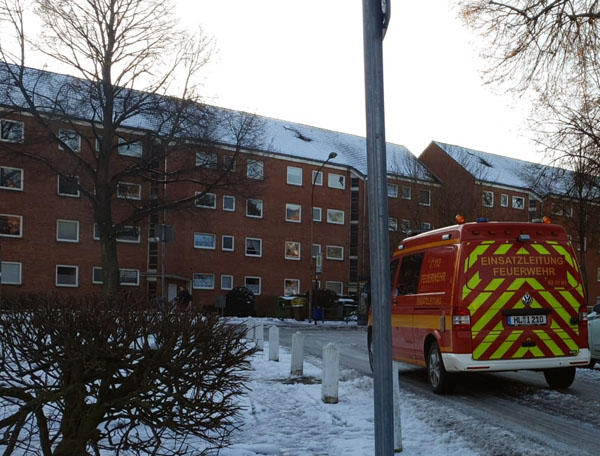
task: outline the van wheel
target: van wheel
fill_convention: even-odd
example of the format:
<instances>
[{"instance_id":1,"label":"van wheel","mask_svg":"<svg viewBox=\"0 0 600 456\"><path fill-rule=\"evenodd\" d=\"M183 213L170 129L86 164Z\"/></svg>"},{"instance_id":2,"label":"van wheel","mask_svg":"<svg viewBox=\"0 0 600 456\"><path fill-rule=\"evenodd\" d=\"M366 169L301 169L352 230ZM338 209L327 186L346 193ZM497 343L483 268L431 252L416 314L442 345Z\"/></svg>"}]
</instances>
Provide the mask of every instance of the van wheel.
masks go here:
<instances>
[{"instance_id":1,"label":"van wheel","mask_svg":"<svg viewBox=\"0 0 600 456\"><path fill-rule=\"evenodd\" d=\"M544 375L546 380L548 384L551 388L568 388L573 383L575 376L576 371L575 367L566 367L564 368L560 368L550 369L544 370Z\"/></svg>"},{"instance_id":2,"label":"van wheel","mask_svg":"<svg viewBox=\"0 0 600 456\"><path fill-rule=\"evenodd\" d=\"M451 375L445 369L438 343L434 342L430 347L427 359L427 371L430 384L434 393L439 394L444 394L451 389L452 381Z\"/></svg>"},{"instance_id":3,"label":"van wheel","mask_svg":"<svg viewBox=\"0 0 600 456\"><path fill-rule=\"evenodd\" d=\"M370 367L372 372L374 372L374 360L373 345L372 334L372 330L371 328L368 332L368 351L369 361Z\"/></svg>"}]
</instances>

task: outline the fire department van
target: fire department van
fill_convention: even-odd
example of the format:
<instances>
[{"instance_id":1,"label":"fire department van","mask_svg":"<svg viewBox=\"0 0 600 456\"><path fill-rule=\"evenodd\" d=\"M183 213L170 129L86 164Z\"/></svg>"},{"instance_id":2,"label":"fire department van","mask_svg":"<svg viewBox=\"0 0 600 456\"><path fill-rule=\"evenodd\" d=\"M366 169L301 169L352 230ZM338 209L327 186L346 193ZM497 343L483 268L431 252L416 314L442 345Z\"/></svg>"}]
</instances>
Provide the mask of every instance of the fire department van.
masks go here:
<instances>
[{"instance_id":1,"label":"fire department van","mask_svg":"<svg viewBox=\"0 0 600 456\"><path fill-rule=\"evenodd\" d=\"M550 387L565 388L572 384L577 366L584 366L590 362L587 334L586 308L580 272L574 253L564 229L558 225L546 223L483 222L456 225L427 232L404 239L393 254L391 261L392 302L391 307L393 360L426 367L433 391L441 395L452 386L454 373L463 372L510 371L526 369L542 371ZM368 332L369 355L372 361L372 332L377 330L370 321Z\"/></svg>"}]
</instances>

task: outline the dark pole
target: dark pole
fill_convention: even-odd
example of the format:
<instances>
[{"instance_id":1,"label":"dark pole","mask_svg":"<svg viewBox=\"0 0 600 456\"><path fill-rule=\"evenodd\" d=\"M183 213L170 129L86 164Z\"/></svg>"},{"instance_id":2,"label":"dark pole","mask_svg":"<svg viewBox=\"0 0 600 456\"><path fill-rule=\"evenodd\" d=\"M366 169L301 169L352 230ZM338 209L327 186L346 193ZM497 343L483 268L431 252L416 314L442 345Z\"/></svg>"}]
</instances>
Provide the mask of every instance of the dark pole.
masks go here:
<instances>
[{"instance_id":1,"label":"dark pole","mask_svg":"<svg viewBox=\"0 0 600 456\"><path fill-rule=\"evenodd\" d=\"M386 456L394 454L394 429L393 412L394 408L392 378L390 279L389 274L389 246L385 136L382 41L385 29L389 20L389 0L363 0L363 17L366 109L368 176L369 235L370 239L370 264L372 292L374 367L375 455Z\"/></svg>"}]
</instances>

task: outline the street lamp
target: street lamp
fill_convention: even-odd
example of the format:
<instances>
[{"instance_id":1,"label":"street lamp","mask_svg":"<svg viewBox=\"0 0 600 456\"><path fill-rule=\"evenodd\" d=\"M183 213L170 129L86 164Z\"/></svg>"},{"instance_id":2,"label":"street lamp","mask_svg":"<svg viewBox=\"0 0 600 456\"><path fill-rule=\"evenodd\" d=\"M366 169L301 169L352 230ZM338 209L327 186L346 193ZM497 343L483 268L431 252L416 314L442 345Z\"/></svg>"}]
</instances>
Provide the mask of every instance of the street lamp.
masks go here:
<instances>
[{"instance_id":1,"label":"street lamp","mask_svg":"<svg viewBox=\"0 0 600 456\"><path fill-rule=\"evenodd\" d=\"M313 254L314 234L314 214L313 210L314 204L314 193L315 185L318 175L326 164L337 156L337 152L331 152L328 157L320 166L314 174L312 179L310 212L311 216L310 227L310 277L311 285L309 293L309 299L308 318L310 322L312 318L312 308L316 284L316 258Z\"/></svg>"}]
</instances>

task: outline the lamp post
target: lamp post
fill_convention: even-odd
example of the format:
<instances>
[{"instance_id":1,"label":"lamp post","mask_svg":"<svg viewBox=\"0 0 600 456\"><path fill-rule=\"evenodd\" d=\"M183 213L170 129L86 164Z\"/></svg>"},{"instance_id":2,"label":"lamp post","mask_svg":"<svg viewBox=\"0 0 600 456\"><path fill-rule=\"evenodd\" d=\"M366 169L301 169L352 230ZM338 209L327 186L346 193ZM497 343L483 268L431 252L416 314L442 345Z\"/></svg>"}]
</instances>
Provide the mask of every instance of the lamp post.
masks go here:
<instances>
[{"instance_id":1,"label":"lamp post","mask_svg":"<svg viewBox=\"0 0 600 456\"><path fill-rule=\"evenodd\" d=\"M315 265L316 259L313 255L314 233L314 215L313 211L314 201L314 192L316 180L323 167L331 160L338 156L336 152L331 152L328 157L320 166L315 173L311 181L311 197L310 212L311 216L310 227L310 276L311 285L309 293L309 299L308 318L310 322L312 318L312 307L314 298L316 281L316 269Z\"/></svg>"}]
</instances>

